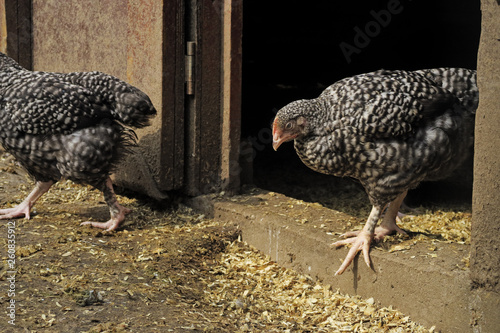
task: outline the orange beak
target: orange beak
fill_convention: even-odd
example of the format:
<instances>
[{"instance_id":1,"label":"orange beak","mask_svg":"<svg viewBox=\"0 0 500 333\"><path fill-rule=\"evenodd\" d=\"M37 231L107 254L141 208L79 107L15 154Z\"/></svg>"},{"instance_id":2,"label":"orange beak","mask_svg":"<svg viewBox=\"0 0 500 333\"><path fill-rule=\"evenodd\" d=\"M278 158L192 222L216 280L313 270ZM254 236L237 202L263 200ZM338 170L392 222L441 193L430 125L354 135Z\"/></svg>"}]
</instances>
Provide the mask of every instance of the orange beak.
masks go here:
<instances>
[{"instance_id":1,"label":"orange beak","mask_svg":"<svg viewBox=\"0 0 500 333\"><path fill-rule=\"evenodd\" d=\"M277 123L277 119L275 119L273 123L273 149L276 151L282 143L293 140L298 136L296 135L292 135L288 133L283 133L283 132Z\"/></svg>"},{"instance_id":2,"label":"orange beak","mask_svg":"<svg viewBox=\"0 0 500 333\"><path fill-rule=\"evenodd\" d=\"M282 137L281 139L282 133L282 132L278 127L277 123L277 119L276 117L273 123L273 149L276 151L283 142Z\"/></svg>"},{"instance_id":3,"label":"orange beak","mask_svg":"<svg viewBox=\"0 0 500 333\"><path fill-rule=\"evenodd\" d=\"M275 133L273 136L273 149L276 151L283 142L284 141L279 138L279 133Z\"/></svg>"}]
</instances>

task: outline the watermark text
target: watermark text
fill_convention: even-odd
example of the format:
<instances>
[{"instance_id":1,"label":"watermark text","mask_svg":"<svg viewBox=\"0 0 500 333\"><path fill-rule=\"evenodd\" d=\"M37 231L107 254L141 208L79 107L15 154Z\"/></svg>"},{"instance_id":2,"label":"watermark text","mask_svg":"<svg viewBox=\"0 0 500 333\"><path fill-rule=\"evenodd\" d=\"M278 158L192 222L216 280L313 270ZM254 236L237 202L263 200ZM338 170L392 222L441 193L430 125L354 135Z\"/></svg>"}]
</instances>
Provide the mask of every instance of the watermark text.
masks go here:
<instances>
[{"instance_id":1,"label":"watermark text","mask_svg":"<svg viewBox=\"0 0 500 333\"><path fill-rule=\"evenodd\" d=\"M11 325L15 325L16 313L16 298L15 300L16 292L16 229L15 231L16 226L15 221L8 221L7 224L7 274L6 280L7 282L7 295L9 299L7 303L7 322Z\"/></svg>"}]
</instances>

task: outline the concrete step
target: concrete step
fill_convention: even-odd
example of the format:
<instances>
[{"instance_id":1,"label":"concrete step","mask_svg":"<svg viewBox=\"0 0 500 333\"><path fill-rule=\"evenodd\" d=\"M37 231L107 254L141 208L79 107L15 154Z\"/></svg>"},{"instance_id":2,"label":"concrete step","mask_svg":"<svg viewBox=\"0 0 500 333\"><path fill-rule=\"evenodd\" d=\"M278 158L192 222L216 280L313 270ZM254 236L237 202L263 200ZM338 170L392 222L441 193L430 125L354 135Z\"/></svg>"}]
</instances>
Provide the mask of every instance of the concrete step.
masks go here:
<instances>
[{"instance_id":1,"label":"concrete step","mask_svg":"<svg viewBox=\"0 0 500 333\"><path fill-rule=\"evenodd\" d=\"M468 269L462 260L469 255L469 246L428 240L409 240L404 242L405 246L398 250L398 240L393 239L375 246L371 250L372 268L368 268L359 256L342 276L333 276L348 252L347 248L334 249L329 244L338 239L340 234L352 228L345 225L354 218L344 213L323 207L315 203L309 203L284 196L280 194L257 189L253 189L249 193L227 198L212 196L203 196L192 199L190 204L221 221L231 222L241 228L243 240L255 247L283 266L308 275L344 293L359 295L366 298L372 297L382 306L391 306L409 315L415 321L428 327L436 326L437 331L458 333L471 331L469 306L472 296ZM398 251L389 252L390 247Z\"/></svg>"}]
</instances>

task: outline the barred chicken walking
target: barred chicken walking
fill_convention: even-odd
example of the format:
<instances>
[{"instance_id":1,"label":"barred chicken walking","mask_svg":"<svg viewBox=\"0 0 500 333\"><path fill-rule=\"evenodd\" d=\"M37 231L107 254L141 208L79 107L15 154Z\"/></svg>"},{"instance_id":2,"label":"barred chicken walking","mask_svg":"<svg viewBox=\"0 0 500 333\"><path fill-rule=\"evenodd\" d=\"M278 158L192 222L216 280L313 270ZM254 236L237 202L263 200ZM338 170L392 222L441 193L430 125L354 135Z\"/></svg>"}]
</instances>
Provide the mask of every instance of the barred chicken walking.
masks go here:
<instances>
[{"instance_id":1,"label":"barred chicken walking","mask_svg":"<svg viewBox=\"0 0 500 333\"><path fill-rule=\"evenodd\" d=\"M478 102L478 91L475 71L459 68L440 68L417 71L382 70L343 79L330 86L316 99L294 101L278 111L273 123L273 146L276 151L283 142L294 140L295 150L305 165L314 170L329 175L355 178L364 186L372 205L372 210L363 229L358 232L349 232L343 235L344 239L331 244L336 247L353 244L336 275L342 274L352 261L358 252L362 251L365 263L371 267L369 250L372 240L380 241L387 235L394 233L405 233L395 224L398 211L408 190L414 188L423 180L436 180L447 177L467 158L473 143L474 117ZM377 228L377 222L382 218L381 224Z\"/></svg>"},{"instance_id":2,"label":"barred chicken walking","mask_svg":"<svg viewBox=\"0 0 500 333\"><path fill-rule=\"evenodd\" d=\"M118 203L109 176L123 154L127 152L127 147L135 143L135 133L129 127L138 128L145 127L156 113L155 109L147 95L138 89L112 76L98 72L55 73L30 71L23 68L12 59L0 52L0 141L6 151L14 156L36 181L35 188L22 203L15 207L0 210L0 219L9 219L23 216L29 220L32 206L53 184L62 178L69 179L77 183L88 184L102 191L112 217L106 222L87 222L81 223L108 230L115 230L130 211Z\"/></svg>"}]
</instances>

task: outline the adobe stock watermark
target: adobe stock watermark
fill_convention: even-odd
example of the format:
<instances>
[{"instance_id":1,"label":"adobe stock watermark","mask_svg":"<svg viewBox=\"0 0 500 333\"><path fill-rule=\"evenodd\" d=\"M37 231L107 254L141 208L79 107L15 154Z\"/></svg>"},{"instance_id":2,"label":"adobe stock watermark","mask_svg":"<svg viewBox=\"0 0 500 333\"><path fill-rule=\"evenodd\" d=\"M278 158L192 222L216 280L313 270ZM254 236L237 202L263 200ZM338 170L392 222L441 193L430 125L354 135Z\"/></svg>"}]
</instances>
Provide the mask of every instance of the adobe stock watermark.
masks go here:
<instances>
[{"instance_id":1,"label":"adobe stock watermark","mask_svg":"<svg viewBox=\"0 0 500 333\"><path fill-rule=\"evenodd\" d=\"M362 50L369 45L373 38L377 37L382 31L385 28L391 23L393 16L401 13L404 8L399 0L389 0L386 9L382 9L378 11L373 10L369 11L372 18L373 16L373 20L367 22L362 29L358 25L353 28L355 34L352 44L342 41L339 46L348 64L352 62L352 56L355 54L360 54Z\"/></svg>"},{"instance_id":2,"label":"adobe stock watermark","mask_svg":"<svg viewBox=\"0 0 500 333\"><path fill-rule=\"evenodd\" d=\"M16 264L15 260L16 244L16 232L15 230L16 226L15 221L8 221L7 224L7 273L6 277L7 285L7 296L9 299L6 306L7 314L7 322L11 325L15 326L16 308L16 302L15 298L16 292Z\"/></svg>"}]
</instances>

